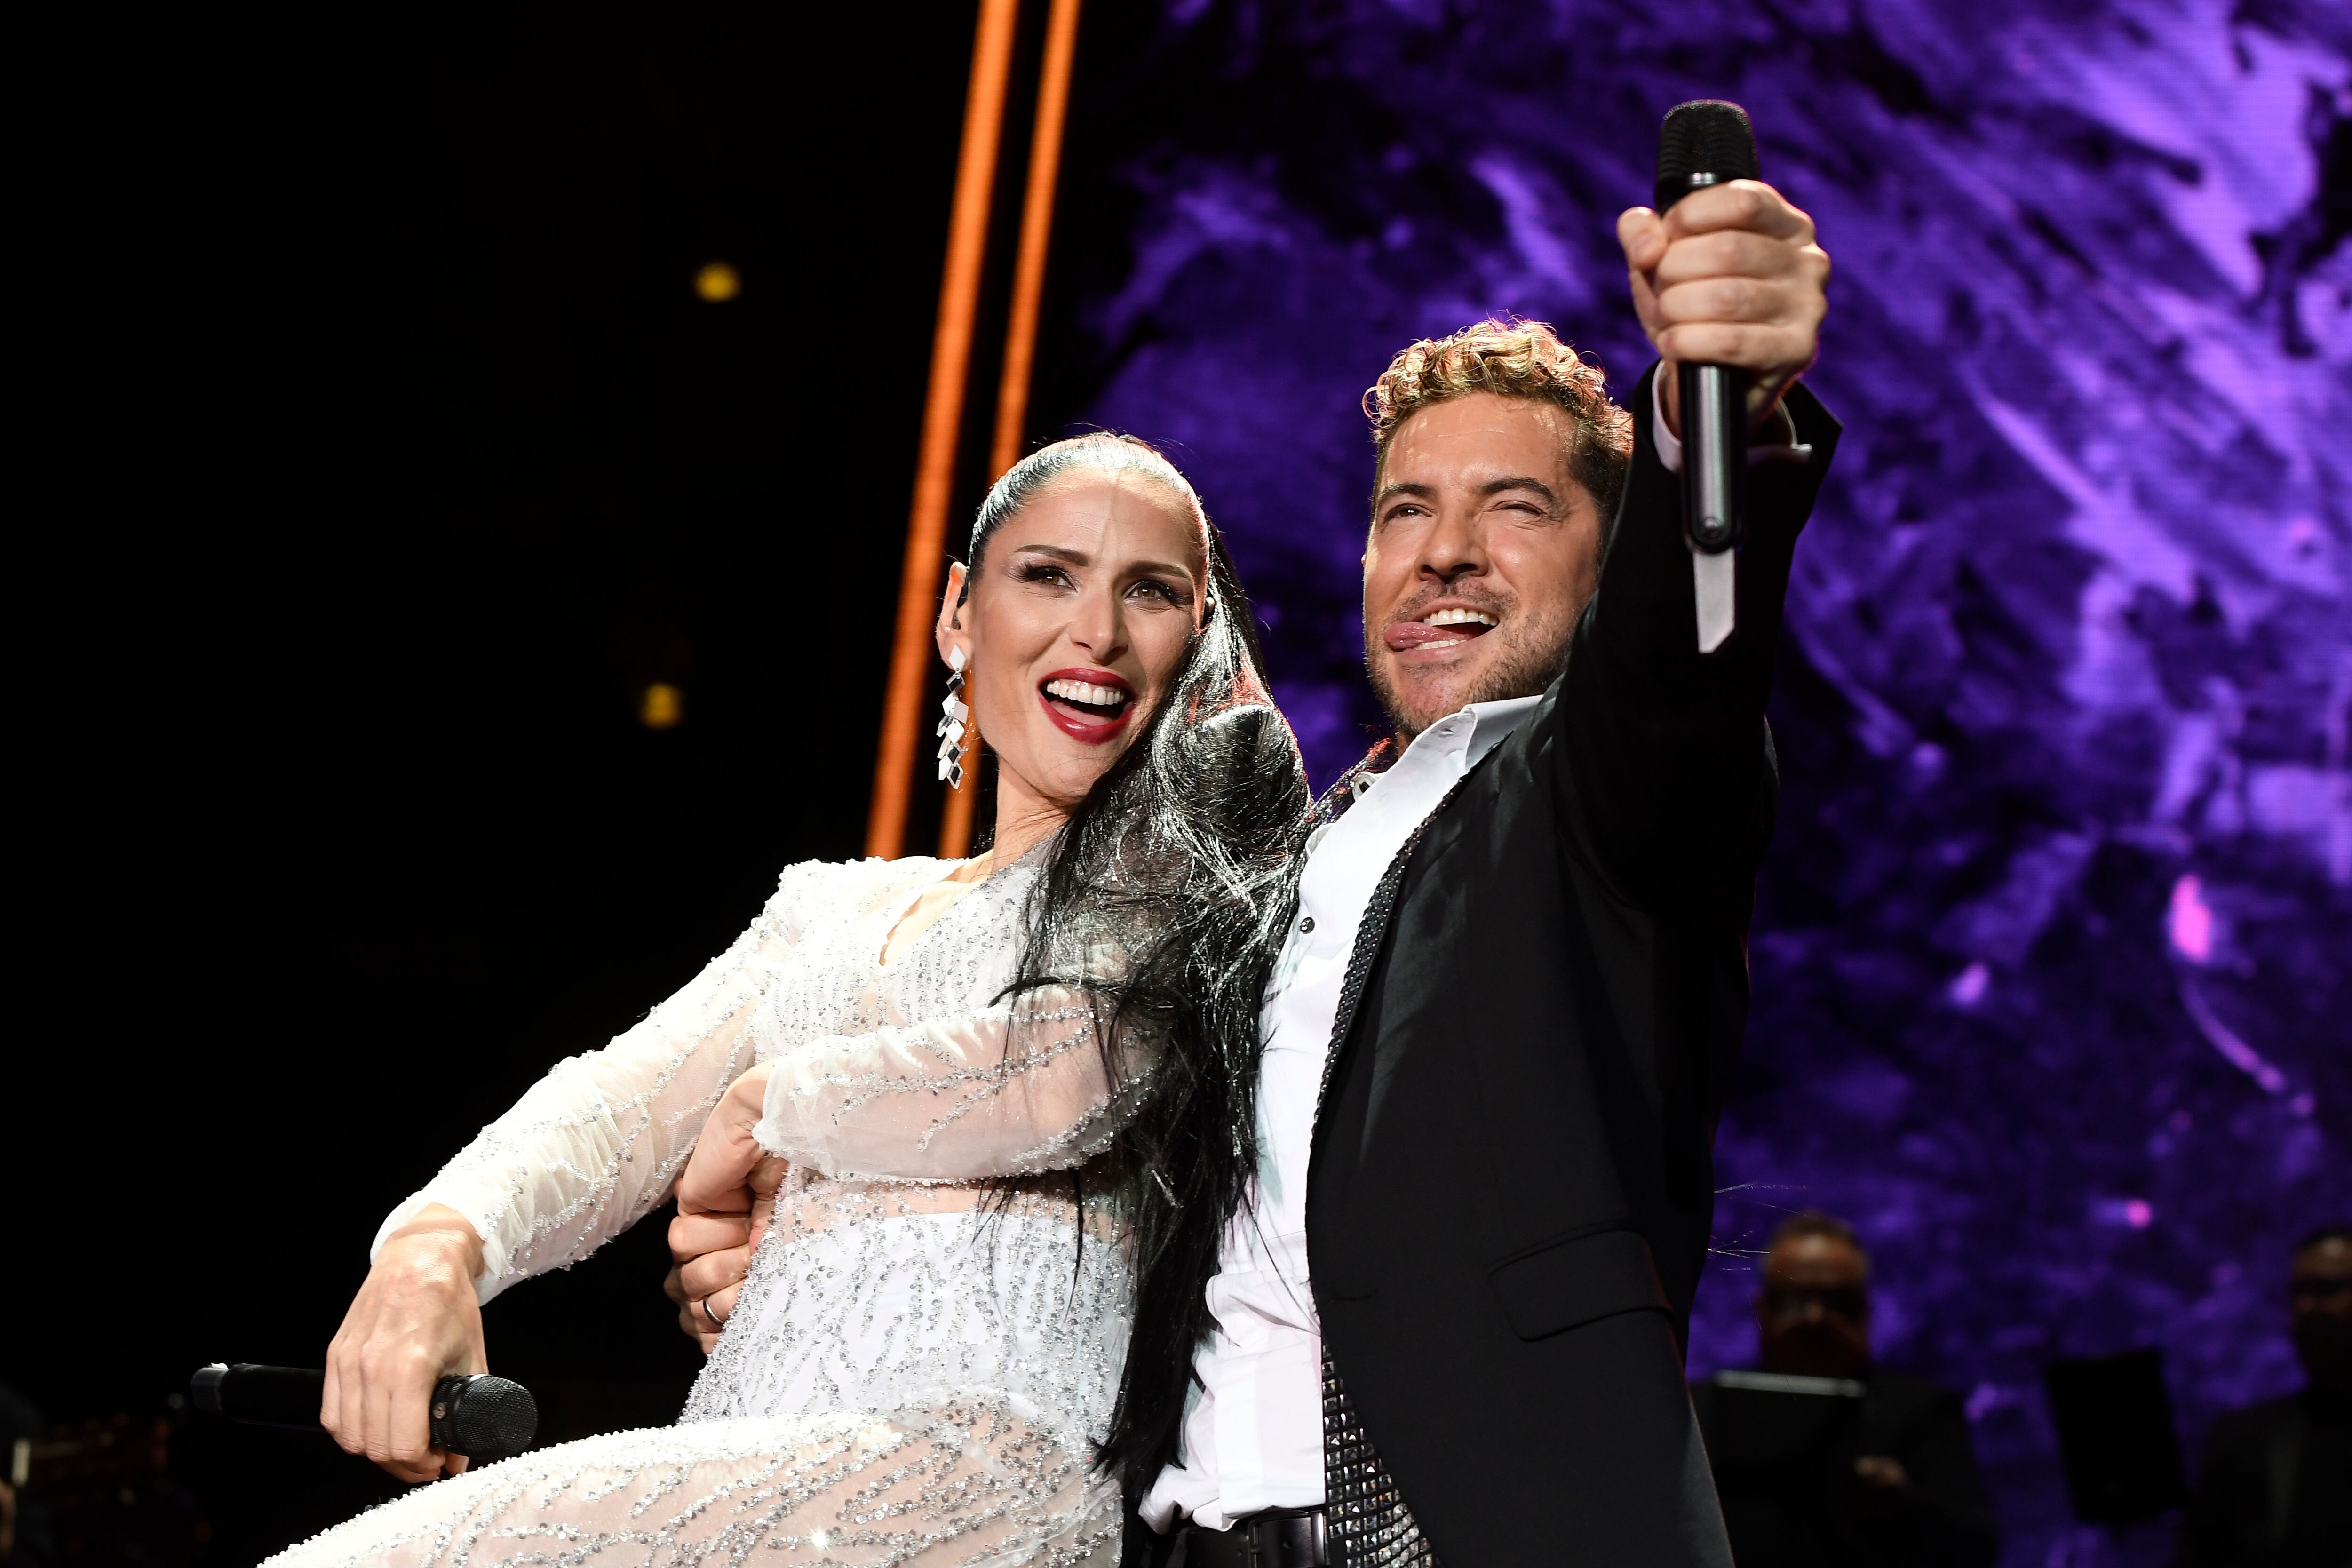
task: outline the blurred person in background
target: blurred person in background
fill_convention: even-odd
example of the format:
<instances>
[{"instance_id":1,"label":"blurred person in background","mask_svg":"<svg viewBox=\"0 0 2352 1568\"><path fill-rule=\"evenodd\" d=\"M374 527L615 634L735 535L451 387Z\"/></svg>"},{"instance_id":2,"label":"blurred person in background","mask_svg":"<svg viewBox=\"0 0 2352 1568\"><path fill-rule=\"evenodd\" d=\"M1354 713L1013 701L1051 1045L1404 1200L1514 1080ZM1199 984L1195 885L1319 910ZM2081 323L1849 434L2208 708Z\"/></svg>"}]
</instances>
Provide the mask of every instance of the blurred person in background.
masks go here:
<instances>
[{"instance_id":1,"label":"blurred person in background","mask_svg":"<svg viewBox=\"0 0 2352 1568\"><path fill-rule=\"evenodd\" d=\"M2307 1382L2299 1393L2225 1414L2210 1428L2177 1562L2184 1568L2337 1568L2352 1563L2352 1226L2336 1225L2309 1233L2293 1251L2289 1279L2293 1342Z\"/></svg>"},{"instance_id":2,"label":"blurred person in background","mask_svg":"<svg viewBox=\"0 0 2352 1568\"><path fill-rule=\"evenodd\" d=\"M1864 1387L1853 1434L1833 1455L1832 1481L1818 1516L1822 1524L1794 1529L1767 1505L1726 1507L1734 1560L1744 1568L1836 1563L1884 1568L1990 1568L2000 1550L1995 1523L1961 1402L1953 1393L1931 1382L1882 1367L1873 1357L1869 1286L1872 1261L1850 1224L1823 1213L1803 1213L1785 1221L1772 1236L1754 1306L1763 1372L1858 1383ZM1704 1422L1709 1420L1715 1388L1703 1383L1693 1390Z\"/></svg>"}]
</instances>

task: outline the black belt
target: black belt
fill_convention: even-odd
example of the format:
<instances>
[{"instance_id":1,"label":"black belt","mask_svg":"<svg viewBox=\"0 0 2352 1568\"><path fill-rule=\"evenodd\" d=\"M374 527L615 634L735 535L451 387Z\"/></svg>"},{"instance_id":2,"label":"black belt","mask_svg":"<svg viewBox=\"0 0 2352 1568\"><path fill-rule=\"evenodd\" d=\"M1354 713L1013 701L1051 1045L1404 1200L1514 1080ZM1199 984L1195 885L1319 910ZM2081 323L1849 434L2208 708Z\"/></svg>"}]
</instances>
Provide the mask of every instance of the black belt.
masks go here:
<instances>
[{"instance_id":1,"label":"black belt","mask_svg":"<svg viewBox=\"0 0 2352 1568\"><path fill-rule=\"evenodd\" d=\"M1333 1562L1324 1510L1318 1509L1268 1510L1248 1516L1220 1531L1190 1525L1178 1531L1172 1551L1165 1560L1166 1568L1326 1568Z\"/></svg>"}]
</instances>

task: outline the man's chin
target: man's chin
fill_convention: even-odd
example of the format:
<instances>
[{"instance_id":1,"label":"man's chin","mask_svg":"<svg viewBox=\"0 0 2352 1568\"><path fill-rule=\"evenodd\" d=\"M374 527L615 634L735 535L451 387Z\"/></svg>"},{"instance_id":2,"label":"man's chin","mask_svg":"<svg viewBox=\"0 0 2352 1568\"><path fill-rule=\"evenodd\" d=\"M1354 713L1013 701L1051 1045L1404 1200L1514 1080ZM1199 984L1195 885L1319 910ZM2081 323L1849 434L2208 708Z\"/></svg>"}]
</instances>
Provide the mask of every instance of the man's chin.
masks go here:
<instances>
[{"instance_id":1,"label":"man's chin","mask_svg":"<svg viewBox=\"0 0 2352 1568\"><path fill-rule=\"evenodd\" d=\"M1496 633L1475 640L1450 660L1408 663L1384 647L1368 661L1368 672L1377 698L1402 740L1408 741L1472 703L1541 695L1566 665L1567 636L1563 626L1557 646L1529 647L1502 640Z\"/></svg>"},{"instance_id":2,"label":"man's chin","mask_svg":"<svg viewBox=\"0 0 2352 1568\"><path fill-rule=\"evenodd\" d=\"M1391 657L1373 665L1372 684L1384 710L1402 738L1413 737L1475 701L1485 700L1482 689L1492 674L1493 659L1460 660L1441 665L1409 666Z\"/></svg>"}]
</instances>

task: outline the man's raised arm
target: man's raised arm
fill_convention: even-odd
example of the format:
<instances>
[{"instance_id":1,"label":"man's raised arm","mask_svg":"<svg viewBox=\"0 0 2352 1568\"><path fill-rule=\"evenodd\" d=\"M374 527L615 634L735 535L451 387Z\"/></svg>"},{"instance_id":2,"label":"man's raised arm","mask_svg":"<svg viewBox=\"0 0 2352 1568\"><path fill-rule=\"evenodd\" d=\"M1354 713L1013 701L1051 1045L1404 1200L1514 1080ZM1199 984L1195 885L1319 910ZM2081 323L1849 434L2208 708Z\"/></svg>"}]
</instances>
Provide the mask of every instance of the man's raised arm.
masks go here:
<instances>
[{"instance_id":1,"label":"man's raised arm","mask_svg":"<svg viewBox=\"0 0 2352 1568\"><path fill-rule=\"evenodd\" d=\"M1775 784L1763 717L1795 540L1810 512L1837 438L1838 424L1796 380L1815 360L1828 267L1808 218L1762 183L1744 181L1692 194L1663 218L1643 207L1620 219L1637 312L1663 358L1629 399L1635 432L1633 455L1595 593L1580 625L1554 718L1560 749L1553 784L1570 844L1633 905L1654 910L1745 901L1770 826ZM1712 653L1697 651L1691 550L1683 534L1676 361L1733 364L1752 374L1747 529L1736 564L1736 630Z\"/></svg>"}]
</instances>

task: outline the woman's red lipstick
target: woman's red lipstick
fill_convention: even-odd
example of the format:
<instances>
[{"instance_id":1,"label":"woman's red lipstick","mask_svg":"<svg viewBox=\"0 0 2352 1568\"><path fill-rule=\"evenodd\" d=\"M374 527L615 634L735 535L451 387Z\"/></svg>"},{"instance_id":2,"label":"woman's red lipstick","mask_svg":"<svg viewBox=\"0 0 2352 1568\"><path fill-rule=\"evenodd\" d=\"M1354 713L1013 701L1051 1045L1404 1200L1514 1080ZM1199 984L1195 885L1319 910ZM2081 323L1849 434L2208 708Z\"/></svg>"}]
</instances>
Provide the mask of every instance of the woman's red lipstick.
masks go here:
<instances>
[{"instance_id":1,"label":"woman's red lipstick","mask_svg":"<svg viewBox=\"0 0 2352 1568\"><path fill-rule=\"evenodd\" d=\"M1126 679L1108 670L1076 668L1053 671L1037 684L1038 700L1050 720L1066 734L1089 745L1108 742L1124 730L1137 705L1132 690ZM1114 712L1108 703L1088 700L1081 694L1053 695L1046 689L1057 683L1089 688L1116 695L1119 700Z\"/></svg>"}]
</instances>

